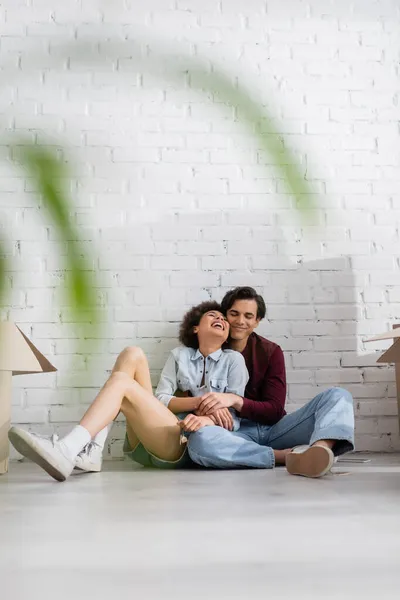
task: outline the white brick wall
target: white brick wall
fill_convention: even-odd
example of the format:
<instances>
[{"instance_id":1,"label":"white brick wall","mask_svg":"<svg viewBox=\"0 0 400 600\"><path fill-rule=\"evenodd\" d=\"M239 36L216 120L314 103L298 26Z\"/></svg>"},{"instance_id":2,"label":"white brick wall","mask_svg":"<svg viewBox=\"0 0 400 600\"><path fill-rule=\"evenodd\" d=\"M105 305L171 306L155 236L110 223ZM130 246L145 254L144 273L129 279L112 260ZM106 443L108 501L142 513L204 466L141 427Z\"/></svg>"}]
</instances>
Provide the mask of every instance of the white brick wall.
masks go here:
<instances>
[{"instance_id":1,"label":"white brick wall","mask_svg":"<svg viewBox=\"0 0 400 600\"><path fill-rule=\"evenodd\" d=\"M269 312L259 331L280 343L285 351L289 381L288 407L294 409L327 385L345 385L355 396L359 450L400 450L393 368L376 367L374 351L386 345L364 346L361 337L382 331L400 319L399 193L400 188L398 63L400 48L400 15L397 1L259 0L121 0L115 1L3 0L0 10L1 121L3 130L0 173L1 220L13 266L5 284L12 294L2 314L17 321L60 370L56 375L14 378L13 420L43 431L64 430L80 416L107 375L119 350L128 344L141 344L148 354L155 382L168 351L176 344L177 324L186 307L210 297L219 299L230 286L250 283L265 295ZM60 256L67 252L43 214L32 185L15 166L4 140L17 141L20 135L65 147L60 156L71 164L75 175L69 187L75 205L71 210L99 275L98 302L103 311L104 328L98 339L85 341L78 356L74 356L76 331L58 286L65 280ZM290 149L314 190L318 208L302 221L273 161L246 128L241 110L222 105L210 91L196 91L184 56L202 59L210 71L213 61L225 69L230 80L242 84L275 115L281 146ZM166 50L182 56L173 63L182 66L180 78L168 79ZM121 455L122 426L117 424L110 443L110 456ZM154 57L161 56L164 64L154 67ZM268 136L268 121L261 126Z\"/></svg>"}]
</instances>

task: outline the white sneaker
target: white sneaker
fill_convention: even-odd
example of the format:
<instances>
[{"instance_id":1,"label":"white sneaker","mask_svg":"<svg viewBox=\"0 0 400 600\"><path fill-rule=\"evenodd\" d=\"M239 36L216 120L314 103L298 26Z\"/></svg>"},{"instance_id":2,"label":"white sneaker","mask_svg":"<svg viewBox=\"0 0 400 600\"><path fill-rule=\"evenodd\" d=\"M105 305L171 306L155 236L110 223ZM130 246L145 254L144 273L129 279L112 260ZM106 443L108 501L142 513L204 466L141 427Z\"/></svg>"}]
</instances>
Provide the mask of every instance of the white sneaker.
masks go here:
<instances>
[{"instance_id":1,"label":"white sneaker","mask_svg":"<svg viewBox=\"0 0 400 600\"><path fill-rule=\"evenodd\" d=\"M300 446L293 448L292 452L286 456L286 467L288 472L293 475L299 475L307 477L316 478L323 476L330 471L335 461L335 457L331 449L324 446L313 445L315 446Z\"/></svg>"},{"instance_id":2,"label":"white sneaker","mask_svg":"<svg viewBox=\"0 0 400 600\"><path fill-rule=\"evenodd\" d=\"M102 467L102 459L103 449L100 445L93 441L90 441L78 455L76 459L75 468L83 471L90 472L100 472Z\"/></svg>"},{"instance_id":3,"label":"white sneaker","mask_svg":"<svg viewBox=\"0 0 400 600\"><path fill-rule=\"evenodd\" d=\"M17 451L37 464L56 480L63 481L72 473L74 466L74 461L64 454L60 446L57 435L50 436L50 438L38 435L16 427L12 427L8 433L9 439Z\"/></svg>"}]
</instances>

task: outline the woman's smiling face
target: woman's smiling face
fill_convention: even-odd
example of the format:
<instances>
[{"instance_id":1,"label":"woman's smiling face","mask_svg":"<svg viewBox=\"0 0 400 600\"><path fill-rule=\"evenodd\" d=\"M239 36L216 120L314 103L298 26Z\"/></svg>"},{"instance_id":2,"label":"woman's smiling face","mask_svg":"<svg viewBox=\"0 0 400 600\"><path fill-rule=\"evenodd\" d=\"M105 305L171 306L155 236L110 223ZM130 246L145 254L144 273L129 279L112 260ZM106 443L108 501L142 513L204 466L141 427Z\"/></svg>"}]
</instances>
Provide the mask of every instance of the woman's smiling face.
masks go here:
<instances>
[{"instance_id":1,"label":"woman's smiling face","mask_svg":"<svg viewBox=\"0 0 400 600\"><path fill-rule=\"evenodd\" d=\"M214 310L205 313L201 318L199 325L194 327L193 332L198 334L199 341L205 341L206 339L214 341L219 341L221 345L227 340L229 333L229 324L225 317L221 312Z\"/></svg>"}]
</instances>

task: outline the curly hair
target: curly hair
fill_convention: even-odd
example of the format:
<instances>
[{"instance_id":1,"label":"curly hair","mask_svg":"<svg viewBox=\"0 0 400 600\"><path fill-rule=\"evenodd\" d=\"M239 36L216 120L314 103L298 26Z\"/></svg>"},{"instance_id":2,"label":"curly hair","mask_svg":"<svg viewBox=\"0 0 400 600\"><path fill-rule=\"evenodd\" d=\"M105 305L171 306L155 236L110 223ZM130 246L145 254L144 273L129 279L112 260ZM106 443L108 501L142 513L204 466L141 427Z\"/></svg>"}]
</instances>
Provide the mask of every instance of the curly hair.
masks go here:
<instances>
[{"instance_id":1,"label":"curly hair","mask_svg":"<svg viewBox=\"0 0 400 600\"><path fill-rule=\"evenodd\" d=\"M200 348L197 334L193 330L194 327L199 325L201 319L204 314L210 311L215 311L222 312L220 303L214 301L207 301L191 308L184 316L180 326L179 335L179 341L184 345L196 349Z\"/></svg>"},{"instance_id":2,"label":"curly hair","mask_svg":"<svg viewBox=\"0 0 400 600\"><path fill-rule=\"evenodd\" d=\"M254 288L250 287L238 287L227 292L222 300L221 304L222 312L226 315L228 310L232 307L236 300L255 300L257 304L257 319L263 319L266 314L266 308L265 303L261 295L258 294Z\"/></svg>"}]
</instances>

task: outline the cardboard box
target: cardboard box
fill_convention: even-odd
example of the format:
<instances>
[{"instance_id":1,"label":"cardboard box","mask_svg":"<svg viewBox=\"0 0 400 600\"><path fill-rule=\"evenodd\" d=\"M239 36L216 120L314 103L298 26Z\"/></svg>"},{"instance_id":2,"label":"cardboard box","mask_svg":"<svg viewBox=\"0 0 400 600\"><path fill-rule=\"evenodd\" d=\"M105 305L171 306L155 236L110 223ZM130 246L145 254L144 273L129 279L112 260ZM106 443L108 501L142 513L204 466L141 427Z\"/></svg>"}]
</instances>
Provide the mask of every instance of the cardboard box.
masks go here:
<instances>
[{"instance_id":1,"label":"cardboard box","mask_svg":"<svg viewBox=\"0 0 400 600\"><path fill-rule=\"evenodd\" d=\"M10 426L11 413L12 385L12 376L15 375L52 372L57 370L40 352L18 327L13 322L0 322L0 474L8 472L9 447L8 434Z\"/></svg>"},{"instance_id":2,"label":"cardboard box","mask_svg":"<svg viewBox=\"0 0 400 600\"><path fill-rule=\"evenodd\" d=\"M400 425L400 324L393 325L393 330L378 335L372 338L365 340L367 342L379 341L381 340L392 339L393 343L377 360L378 363L394 363L395 369L396 388L398 409L399 423Z\"/></svg>"}]
</instances>

